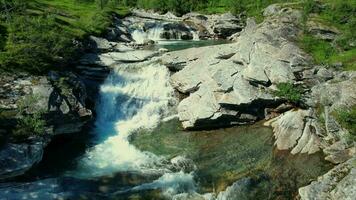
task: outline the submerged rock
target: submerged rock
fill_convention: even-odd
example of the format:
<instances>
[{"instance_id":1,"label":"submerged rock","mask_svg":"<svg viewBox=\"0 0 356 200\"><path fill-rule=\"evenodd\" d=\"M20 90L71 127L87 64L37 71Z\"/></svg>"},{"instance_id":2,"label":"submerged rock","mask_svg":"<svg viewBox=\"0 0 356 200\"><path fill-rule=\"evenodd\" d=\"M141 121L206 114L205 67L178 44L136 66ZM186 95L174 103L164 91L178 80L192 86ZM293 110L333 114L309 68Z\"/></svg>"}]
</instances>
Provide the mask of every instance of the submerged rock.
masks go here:
<instances>
[{"instance_id":1,"label":"submerged rock","mask_svg":"<svg viewBox=\"0 0 356 200\"><path fill-rule=\"evenodd\" d=\"M23 174L27 171L34 165L38 163L42 160L43 152L44 147L46 146L47 142L39 140L37 142L36 140L25 144L24 143L18 144L13 144L9 143L0 149L0 180L18 176Z\"/></svg>"}]
</instances>

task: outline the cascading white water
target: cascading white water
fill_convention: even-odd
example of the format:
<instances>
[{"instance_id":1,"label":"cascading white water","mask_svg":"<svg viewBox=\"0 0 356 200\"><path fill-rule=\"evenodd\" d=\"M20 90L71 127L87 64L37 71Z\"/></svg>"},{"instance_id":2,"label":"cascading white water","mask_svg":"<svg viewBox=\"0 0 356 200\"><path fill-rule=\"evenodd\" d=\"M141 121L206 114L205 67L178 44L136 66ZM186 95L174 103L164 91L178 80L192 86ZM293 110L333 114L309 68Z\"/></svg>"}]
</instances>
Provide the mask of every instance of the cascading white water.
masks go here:
<instances>
[{"instance_id":1,"label":"cascading white water","mask_svg":"<svg viewBox=\"0 0 356 200\"><path fill-rule=\"evenodd\" d=\"M115 70L101 87L100 92L101 97L97 112L96 132L101 142L89 151L81 162L81 174L85 176L97 176L104 175L119 171L136 170L141 170L152 163L156 162L160 158L151 154L141 152L128 142L128 137L134 132L143 129L152 129L160 122L163 117L167 117L169 109L169 103L174 100L173 95L173 90L168 81L169 77L169 72L164 65L152 64L122 65L118 66Z\"/></svg>"},{"instance_id":2,"label":"cascading white water","mask_svg":"<svg viewBox=\"0 0 356 200\"><path fill-rule=\"evenodd\" d=\"M142 29L135 29L131 34L134 41L138 44L144 44L146 41L151 40L157 42L164 40L165 40L162 36L164 32L164 27L165 23L158 23L153 27L145 31ZM167 32L169 32L171 36L175 36L174 37L169 39L176 40L181 40L183 34L184 33L178 30L171 30ZM186 29L188 29L193 38L191 38L195 41L199 41L199 35L198 31L194 30L190 27L186 25Z\"/></svg>"},{"instance_id":3,"label":"cascading white water","mask_svg":"<svg viewBox=\"0 0 356 200\"><path fill-rule=\"evenodd\" d=\"M149 172L150 170L162 172L163 176L151 183L144 183L128 190L130 191L136 191L148 189L162 189L164 195L172 196L178 193L194 190L195 186L192 173L173 172L161 164L162 158L150 153L142 152L129 143L129 136L133 133L145 129L151 129L155 127L162 121L177 116L171 113L171 104L175 105L174 91L169 82L169 71L165 66L155 63L143 63L139 64L130 64L117 66L114 71L100 88L100 101L97 110L96 132L97 136L96 141L99 143L88 151L79 163L78 169L74 173L75 177L88 178L109 175L117 172L134 171L139 171L143 173Z\"/></svg>"},{"instance_id":4,"label":"cascading white water","mask_svg":"<svg viewBox=\"0 0 356 200\"><path fill-rule=\"evenodd\" d=\"M156 27L152 28L147 31L146 32L140 29L137 29L132 32L132 37L138 44L142 44L146 41L149 40L158 41L162 39L161 36L162 32L163 34L164 29L162 26L158 25Z\"/></svg>"}]
</instances>

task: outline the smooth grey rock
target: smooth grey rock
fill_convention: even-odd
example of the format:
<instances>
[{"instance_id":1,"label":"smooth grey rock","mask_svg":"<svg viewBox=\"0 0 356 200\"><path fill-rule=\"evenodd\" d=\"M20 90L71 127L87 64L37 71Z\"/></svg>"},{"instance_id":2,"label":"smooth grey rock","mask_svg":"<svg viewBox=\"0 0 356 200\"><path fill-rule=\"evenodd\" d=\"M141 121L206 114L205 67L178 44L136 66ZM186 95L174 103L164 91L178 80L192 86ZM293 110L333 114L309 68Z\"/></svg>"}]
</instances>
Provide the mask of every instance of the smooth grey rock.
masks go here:
<instances>
[{"instance_id":1,"label":"smooth grey rock","mask_svg":"<svg viewBox=\"0 0 356 200\"><path fill-rule=\"evenodd\" d=\"M252 19L247 20L247 25L245 30L241 32L239 39L236 43L220 45L209 47L196 48L166 53L161 57L162 63L178 72L172 75L170 81L173 87L179 91L190 95L178 105L178 114L184 128L191 129L253 122L264 117L264 109L270 105L278 103L279 99L274 97L270 92L278 83L287 82L295 82L299 80L298 73L311 68L310 63L310 58L291 41L296 37L298 29L293 23L293 16L289 17L289 10L282 17L268 19L258 26ZM310 136L306 132L305 141ZM306 148L314 149L305 143ZM300 149L298 151L308 151Z\"/></svg>"},{"instance_id":2,"label":"smooth grey rock","mask_svg":"<svg viewBox=\"0 0 356 200\"><path fill-rule=\"evenodd\" d=\"M314 104L320 103L320 104L325 106L329 106L331 111L344 108L348 108L356 104L356 92L354 88L356 81L356 72L344 72L338 75L332 80L328 82L314 86L312 89L312 94L311 94Z\"/></svg>"},{"instance_id":3,"label":"smooth grey rock","mask_svg":"<svg viewBox=\"0 0 356 200\"><path fill-rule=\"evenodd\" d=\"M346 162L338 165L324 175L318 178L318 180L312 182L310 185L300 188L299 191L300 198L303 200L315 200L336 199L349 200L353 200L356 195L356 158L352 158Z\"/></svg>"},{"instance_id":4,"label":"smooth grey rock","mask_svg":"<svg viewBox=\"0 0 356 200\"><path fill-rule=\"evenodd\" d=\"M318 70L317 75L318 76L325 81L332 79L334 77L333 73L329 70L326 69L326 68L322 68Z\"/></svg>"},{"instance_id":5,"label":"smooth grey rock","mask_svg":"<svg viewBox=\"0 0 356 200\"><path fill-rule=\"evenodd\" d=\"M318 130L318 125L315 120L312 119L312 115L311 110L291 110L268 122L264 125L271 125L273 128L274 136L276 140L275 143L276 147L280 150L291 150L291 154L304 153L312 154L320 150L321 146L320 141L317 130Z\"/></svg>"}]
</instances>

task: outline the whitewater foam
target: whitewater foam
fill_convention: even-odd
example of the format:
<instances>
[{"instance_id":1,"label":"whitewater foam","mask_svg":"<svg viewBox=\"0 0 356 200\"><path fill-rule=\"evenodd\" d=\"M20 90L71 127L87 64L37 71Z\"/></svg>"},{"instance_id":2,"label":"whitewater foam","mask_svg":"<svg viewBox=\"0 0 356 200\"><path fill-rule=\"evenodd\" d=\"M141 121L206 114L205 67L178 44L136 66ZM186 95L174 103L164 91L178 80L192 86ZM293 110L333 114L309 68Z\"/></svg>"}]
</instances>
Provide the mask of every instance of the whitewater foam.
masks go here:
<instances>
[{"instance_id":1,"label":"whitewater foam","mask_svg":"<svg viewBox=\"0 0 356 200\"><path fill-rule=\"evenodd\" d=\"M80 164L80 168L79 173L83 176L97 176L106 175L120 171L143 170L149 168L154 168L154 163L158 162L161 158L153 154L139 151L138 149L129 143L129 136L133 133L145 129L151 129L156 127L164 117L169 116L169 106L174 98L174 92L168 81L169 77L169 72L164 65L153 63L145 63L136 65L130 64L117 66L113 72L100 89L100 102L98 106L97 113L98 113L95 132L97 133L99 139L99 143L87 152Z\"/></svg>"}]
</instances>

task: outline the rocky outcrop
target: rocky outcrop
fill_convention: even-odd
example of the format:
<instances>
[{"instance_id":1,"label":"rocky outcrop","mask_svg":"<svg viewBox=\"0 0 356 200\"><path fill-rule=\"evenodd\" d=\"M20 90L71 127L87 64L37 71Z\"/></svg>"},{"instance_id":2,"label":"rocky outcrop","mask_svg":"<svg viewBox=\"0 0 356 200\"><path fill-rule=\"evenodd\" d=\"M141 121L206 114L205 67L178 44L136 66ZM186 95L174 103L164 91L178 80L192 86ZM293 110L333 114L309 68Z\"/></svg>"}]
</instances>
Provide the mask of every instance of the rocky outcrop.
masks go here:
<instances>
[{"instance_id":1,"label":"rocky outcrop","mask_svg":"<svg viewBox=\"0 0 356 200\"><path fill-rule=\"evenodd\" d=\"M273 128L274 136L276 140L275 143L276 147L280 150L291 150L291 154L304 153L312 154L320 150L321 146L321 140L319 136L322 134L319 126L317 120L313 115L312 110L291 110L277 117L266 123L266 125L271 125Z\"/></svg>"},{"instance_id":2,"label":"rocky outcrop","mask_svg":"<svg viewBox=\"0 0 356 200\"><path fill-rule=\"evenodd\" d=\"M299 73L309 68L309 58L290 40L294 38L298 32L298 28L291 23L298 19L299 14L295 11L289 10L279 17L271 17L259 26L252 20L247 20L247 26L236 43L168 53L162 57L162 62L175 71L183 69L171 76L171 83L180 93L191 94L180 102L178 108L179 117L186 129L219 127L228 125L250 123L264 117L264 108L273 107L281 103L279 99L273 96L270 91L274 89L276 84L284 82L294 82L300 79Z\"/></svg>"},{"instance_id":3,"label":"rocky outcrop","mask_svg":"<svg viewBox=\"0 0 356 200\"><path fill-rule=\"evenodd\" d=\"M319 177L317 181L313 181L310 185L303 187L299 189L299 194L302 200L317 200L334 199L353 200L356 194L356 158L352 158L346 162L336 166L331 170L323 176Z\"/></svg>"},{"instance_id":4,"label":"rocky outcrop","mask_svg":"<svg viewBox=\"0 0 356 200\"><path fill-rule=\"evenodd\" d=\"M158 52L147 50L139 50L137 51L115 52L104 53L102 54L90 53L85 55L81 58L80 63L82 65L90 65L106 67L104 66L110 66L121 63L125 63L142 62L158 54L156 53Z\"/></svg>"},{"instance_id":5,"label":"rocky outcrop","mask_svg":"<svg viewBox=\"0 0 356 200\"><path fill-rule=\"evenodd\" d=\"M320 39L327 41L333 41L340 33L336 28L323 24L320 22L316 20L310 20L307 22L307 26L308 32L309 32L314 36Z\"/></svg>"},{"instance_id":6,"label":"rocky outcrop","mask_svg":"<svg viewBox=\"0 0 356 200\"><path fill-rule=\"evenodd\" d=\"M0 180L13 177L24 174L28 170L34 165L40 162L42 158L43 154L43 150L47 143L47 142L42 139L38 140L39 139L34 139L28 143L22 144L15 144L9 143L0 149Z\"/></svg>"},{"instance_id":7,"label":"rocky outcrop","mask_svg":"<svg viewBox=\"0 0 356 200\"><path fill-rule=\"evenodd\" d=\"M169 27L164 27L166 33L162 36L171 36L167 38L178 38L171 35L186 35L182 39L193 39L190 35L191 30L198 31L199 37L203 39L212 38L221 38L225 39L236 33L241 31L244 27L243 20L229 13L218 15L204 15L196 13L189 13L180 17L178 17L173 14L169 12L163 15L162 15L148 11L138 10L133 10L131 14L135 17L130 19L139 18L141 19L135 21L143 21L156 20L169 22ZM149 28L146 24L144 30L148 30ZM176 26L173 29L172 24Z\"/></svg>"},{"instance_id":8,"label":"rocky outcrop","mask_svg":"<svg viewBox=\"0 0 356 200\"><path fill-rule=\"evenodd\" d=\"M75 75L71 73L60 73L51 72L48 77L42 76L31 76L27 75L19 76L13 75L0 78L5 82L5 87L1 87L4 92L2 96L2 109L8 110L12 110L14 122L10 127L0 123L0 129L4 128L13 132L18 120L28 115L30 116L38 112L43 113L42 118L47 123L43 133L28 133L28 136L20 136L23 138L12 139L11 134L8 142L0 147L0 180L22 175L34 165L41 161L44 149L54 135L69 134L80 132L82 128L91 118L92 114L91 110L86 107L86 100L87 98L86 87L80 79ZM5 91L12 88L13 92L12 94Z\"/></svg>"},{"instance_id":9,"label":"rocky outcrop","mask_svg":"<svg viewBox=\"0 0 356 200\"><path fill-rule=\"evenodd\" d=\"M319 118L324 119L320 122L324 128L325 136L323 137L324 143L323 150L326 155L326 160L327 160L336 164L341 163L356 155L354 143L349 140L349 132L340 125L335 116L340 110L350 109L356 105L356 93L353 86L356 84L356 72L338 72L331 80L315 85L311 90L310 98L308 100L308 104L312 107L319 110Z\"/></svg>"}]
</instances>

